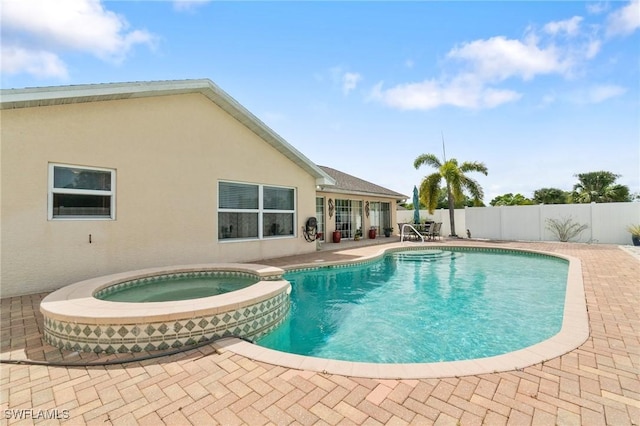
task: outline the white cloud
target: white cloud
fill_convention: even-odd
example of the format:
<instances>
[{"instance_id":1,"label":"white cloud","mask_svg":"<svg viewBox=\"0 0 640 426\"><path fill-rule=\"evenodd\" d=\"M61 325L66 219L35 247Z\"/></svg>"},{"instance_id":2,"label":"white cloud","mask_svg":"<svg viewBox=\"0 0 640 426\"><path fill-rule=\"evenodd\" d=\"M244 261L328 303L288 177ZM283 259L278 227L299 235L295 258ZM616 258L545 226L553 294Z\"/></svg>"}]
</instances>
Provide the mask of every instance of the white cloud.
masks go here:
<instances>
[{"instance_id":1,"label":"white cloud","mask_svg":"<svg viewBox=\"0 0 640 426\"><path fill-rule=\"evenodd\" d=\"M345 71L343 67L339 66L336 66L329 69L329 74L331 82L336 85L340 87L344 95L348 95L351 91L355 89L362 78L361 74L353 72ZM315 77L317 81L324 81L321 75Z\"/></svg>"},{"instance_id":2,"label":"white cloud","mask_svg":"<svg viewBox=\"0 0 640 426\"><path fill-rule=\"evenodd\" d=\"M497 89L485 86L470 75L459 77L452 81L438 81L433 79L415 83L400 84L388 89L383 89L383 83L378 83L370 93L370 99L377 100L391 107L403 110L427 110L446 105L470 109L491 108L520 99L522 95L514 91Z\"/></svg>"},{"instance_id":3,"label":"white cloud","mask_svg":"<svg viewBox=\"0 0 640 426\"><path fill-rule=\"evenodd\" d=\"M623 36L628 35L636 31L640 26L640 0L631 0L627 5L613 12L608 16L606 32L607 36Z\"/></svg>"},{"instance_id":4,"label":"white cloud","mask_svg":"<svg viewBox=\"0 0 640 426\"><path fill-rule=\"evenodd\" d=\"M590 2L586 4L586 8L588 12L588 13L593 14L595 15L600 14L608 10L609 6L607 2L602 2L598 3L594 2Z\"/></svg>"},{"instance_id":5,"label":"white cloud","mask_svg":"<svg viewBox=\"0 0 640 426\"><path fill-rule=\"evenodd\" d=\"M596 104L624 95L627 91L627 89L621 86L613 84L605 84L601 85L596 85L577 90L567 93L564 99L569 102L580 105L592 104Z\"/></svg>"},{"instance_id":6,"label":"white cloud","mask_svg":"<svg viewBox=\"0 0 640 426\"><path fill-rule=\"evenodd\" d=\"M467 61L477 75L489 81L499 81L516 76L528 81L538 74L550 74L554 73L567 74L573 65L571 59L563 56L561 51L553 45L545 47L538 47L536 37L531 37L525 42L518 40L508 39L502 36L498 36L485 40L478 40L456 47L449 52L448 57Z\"/></svg>"},{"instance_id":7,"label":"white cloud","mask_svg":"<svg viewBox=\"0 0 640 426\"><path fill-rule=\"evenodd\" d=\"M15 73L22 72L42 76L58 77L62 74L60 70L65 67L59 56L61 52L74 51L88 53L103 60L117 63L122 61L135 45L142 44L153 46L155 36L144 30L131 30L125 18L104 8L99 0L63 0L59 1L37 0L22 0L2 2L1 22L3 29L2 71L11 70ZM43 67L36 67L39 61Z\"/></svg>"},{"instance_id":8,"label":"white cloud","mask_svg":"<svg viewBox=\"0 0 640 426\"><path fill-rule=\"evenodd\" d=\"M558 35L564 33L569 36L575 36L579 33L580 29L580 24L583 18L578 16L575 16L569 19L561 21L550 22L545 25L542 29L547 33L553 35Z\"/></svg>"},{"instance_id":9,"label":"white cloud","mask_svg":"<svg viewBox=\"0 0 640 426\"><path fill-rule=\"evenodd\" d=\"M183 12L192 12L196 9L210 2L212 0L173 0L173 6L176 11Z\"/></svg>"},{"instance_id":10,"label":"white cloud","mask_svg":"<svg viewBox=\"0 0 640 426\"><path fill-rule=\"evenodd\" d=\"M482 107L491 108L496 107L502 104L518 100L522 97L522 94L509 90L502 90L490 88L485 88L481 94L481 98L479 99Z\"/></svg>"},{"instance_id":11,"label":"white cloud","mask_svg":"<svg viewBox=\"0 0 640 426\"><path fill-rule=\"evenodd\" d=\"M589 103L599 103L612 98L620 96L626 93L627 89L617 85L601 85L592 87L588 90L586 98Z\"/></svg>"},{"instance_id":12,"label":"white cloud","mask_svg":"<svg viewBox=\"0 0 640 426\"><path fill-rule=\"evenodd\" d=\"M601 40L592 40L587 44L585 49L584 50L584 55L586 59L593 59L600 51L602 44Z\"/></svg>"},{"instance_id":13,"label":"white cloud","mask_svg":"<svg viewBox=\"0 0 640 426\"><path fill-rule=\"evenodd\" d=\"M538 107L543 108L551 104L558 102L563 102L581 105L598 104L617 97L623 96L628 90L627 88L613 84L602 84L582 88L566 92L557 93L553 92L543 96Z\"/></svg>"},{"instance_id":14,"label":"white cloud","mask_svg":"<svg viewBox=\"0 0 640 426\"><path fill-rule=\"evenodd\" d=\"M13 46L8 46L2 45L0 56L2 59L1 72L12 75L25 72L39 78L53 77L61 79L68 79L68 71L66 66L58 56L50 52L42 51L28 50Z\"/></svg>"},{"instance_id":15,"label":"white cloud","mask_svg":"<svg viewBox=\"0 0 640 426\"><path fill-rule=\"evenodd\" d=\"M519 79L527 83L539 76L558 75L570 80L583 73L583 65L597 56L601 49L603 41L598 36L598 26L582 26L583 18L578 15L568 19L550 22L538 29L529 26L521 39L511 39L504 36L498 36L461 43L448 52L443 63L447 70L441 77L430 77L418 82L401 83L385 89L381 82L372 89L369 98L399 109L430 109L445 105L471 109L492 108L521 99L523 94L505 87L510 79ZM597 99L620 94L614 90L604 92L590 96L582 95L586 102L593 102ZM555 97L542 99L542 107L556 101Z\"/></svg>"},{"instance_id":16,"label":"white cloud","mask_svg":"<svg viewBox=\"0 0 640 426\"><path fill-rule=\"evenodd\" d=\"M362 79L361 74L349 72L345 72L342 77L342 90L345 95L351 91L355 89L358 83Z\"/></svg>"}]
</instances>

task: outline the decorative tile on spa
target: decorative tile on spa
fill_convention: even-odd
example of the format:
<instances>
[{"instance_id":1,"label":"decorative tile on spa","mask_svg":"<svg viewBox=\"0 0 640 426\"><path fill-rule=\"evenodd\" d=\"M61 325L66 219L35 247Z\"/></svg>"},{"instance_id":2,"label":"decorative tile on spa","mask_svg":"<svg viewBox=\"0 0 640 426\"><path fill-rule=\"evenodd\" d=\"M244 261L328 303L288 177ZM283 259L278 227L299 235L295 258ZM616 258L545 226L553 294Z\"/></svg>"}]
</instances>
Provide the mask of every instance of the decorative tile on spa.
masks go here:
<instances>
[{"instance_id":1,"label":"decorative tile on spa","mask_svg":"<svg viewBox=\"0 0 640 426\"><path fill-rule=\"evenodd\" d=\"M90 352L133 352L159 350L195 344L205 340L234 335L250 338L257 338L270 331L282 322L289 309L289 297L285 291L271 298L252 305L210 316L173 321L142 324L126 324L122 325L104 324L80 324L45 318L45 341L53 346L66 350Z\"/></svg>"}]
</instances>

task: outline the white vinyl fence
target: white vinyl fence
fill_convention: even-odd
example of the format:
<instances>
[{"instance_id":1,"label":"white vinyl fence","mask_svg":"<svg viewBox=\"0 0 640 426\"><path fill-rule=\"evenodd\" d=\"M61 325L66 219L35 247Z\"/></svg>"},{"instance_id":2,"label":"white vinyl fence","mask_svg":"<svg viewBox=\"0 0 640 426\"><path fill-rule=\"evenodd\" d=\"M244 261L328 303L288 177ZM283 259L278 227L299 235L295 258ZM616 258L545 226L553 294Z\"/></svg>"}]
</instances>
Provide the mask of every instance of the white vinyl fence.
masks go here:
<instances>
[{"instance_id":1,"label":"white vinyl fence","mask_svg":"<svg viewBox=\"0 0 640 426\"><path fill-rule=\"evenodd\" d=\"M569 219L574 223L588 225L587 229L571 240L577 242L631 245L631 236L626 229L630 224L640 224L640 203L636 202L630 203L603 203L548 205L486 207L474 207L455 210L456 233L464 238L468 228L473 238L500 240L547 241L558 241L557 237L547 228L548 220L560 220ZM436 210L432 216L425 210L421 211L421 221L427 219L442 223L442 235L449 235L450 231L448 210ZM398 222L413 222L413 211L398 211Z\"/></svg>"}]
</instances>

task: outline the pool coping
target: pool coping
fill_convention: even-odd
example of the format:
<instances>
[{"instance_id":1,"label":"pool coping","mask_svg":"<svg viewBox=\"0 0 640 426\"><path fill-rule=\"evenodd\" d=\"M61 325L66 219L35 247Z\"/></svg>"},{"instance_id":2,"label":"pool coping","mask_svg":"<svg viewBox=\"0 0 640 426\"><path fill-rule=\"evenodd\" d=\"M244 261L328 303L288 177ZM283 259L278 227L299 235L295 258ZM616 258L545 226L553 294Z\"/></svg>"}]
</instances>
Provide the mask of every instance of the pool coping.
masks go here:
<instances>
[{"instance_id":1,"label":"pool coping","mask_svg":"<svg viewBox=\"0 0 640 426\"><path fill-rule=\"evenodd\" d=\"M589 327L581 261L577 257L537 250L514 248L488 244L465 244L465 248L474 248L482 250L491 249L538 254L568 260L568 271L563 320L561 329L555 336L534 345L509 353L480 359L430 363L410 363L396 364L353 362L313 357L282 352L266 348L235 338L227 338L216 341L213 346L220 351L229 351L254 360L288 368L355 377L385 379L411 379L456 377L517 370L558 357L575 349L585 342L589 335ZM360 249L350 250L350 253L364 252L362 256L355 260L328 262L317 262L292 265L282 269L288 270L312 268L330 265L345 265L370 261L380 258L390 251L424 248L434 249L461 248L455 244L423 243L401 243L390 244L372 253L368 250Z\"/></svg>"}]
</instances>

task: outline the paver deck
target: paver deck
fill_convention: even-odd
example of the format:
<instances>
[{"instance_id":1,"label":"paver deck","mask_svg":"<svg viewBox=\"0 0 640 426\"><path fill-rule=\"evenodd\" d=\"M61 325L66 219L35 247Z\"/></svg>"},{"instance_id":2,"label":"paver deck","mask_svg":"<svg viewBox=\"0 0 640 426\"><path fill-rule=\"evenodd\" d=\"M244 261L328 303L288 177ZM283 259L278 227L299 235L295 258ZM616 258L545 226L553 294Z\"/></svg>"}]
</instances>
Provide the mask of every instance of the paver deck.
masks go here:
<instances>
[{"instance_id":1,"label":"paver deck","mask_svg":"<svg viewBox=\"0 0 640 426\"><path fill-rule=\"evenodd\" d=\"M82 367L0 364L0 424L221 425L311 424L372 425L383 424L454 425L640 425L640 258L636 253L611 245L503 242L494 242L505 246L561 253L581 259L590 330L589 339L579 347L559 357L515 371L448 378L394 380L369 379L290 369L252 360L228 351L218 352L210 345L169 356L117 365ZM1 325L0 357L4 359L93 362L133 356L124 354L110 356L82 353L63 353L43 342L39 303L47 293L1 299ZM326 244L320 252L259 262L274 266L351 259L377 251L379 247L340 243Z\"/></svg>"}]
</instances>

